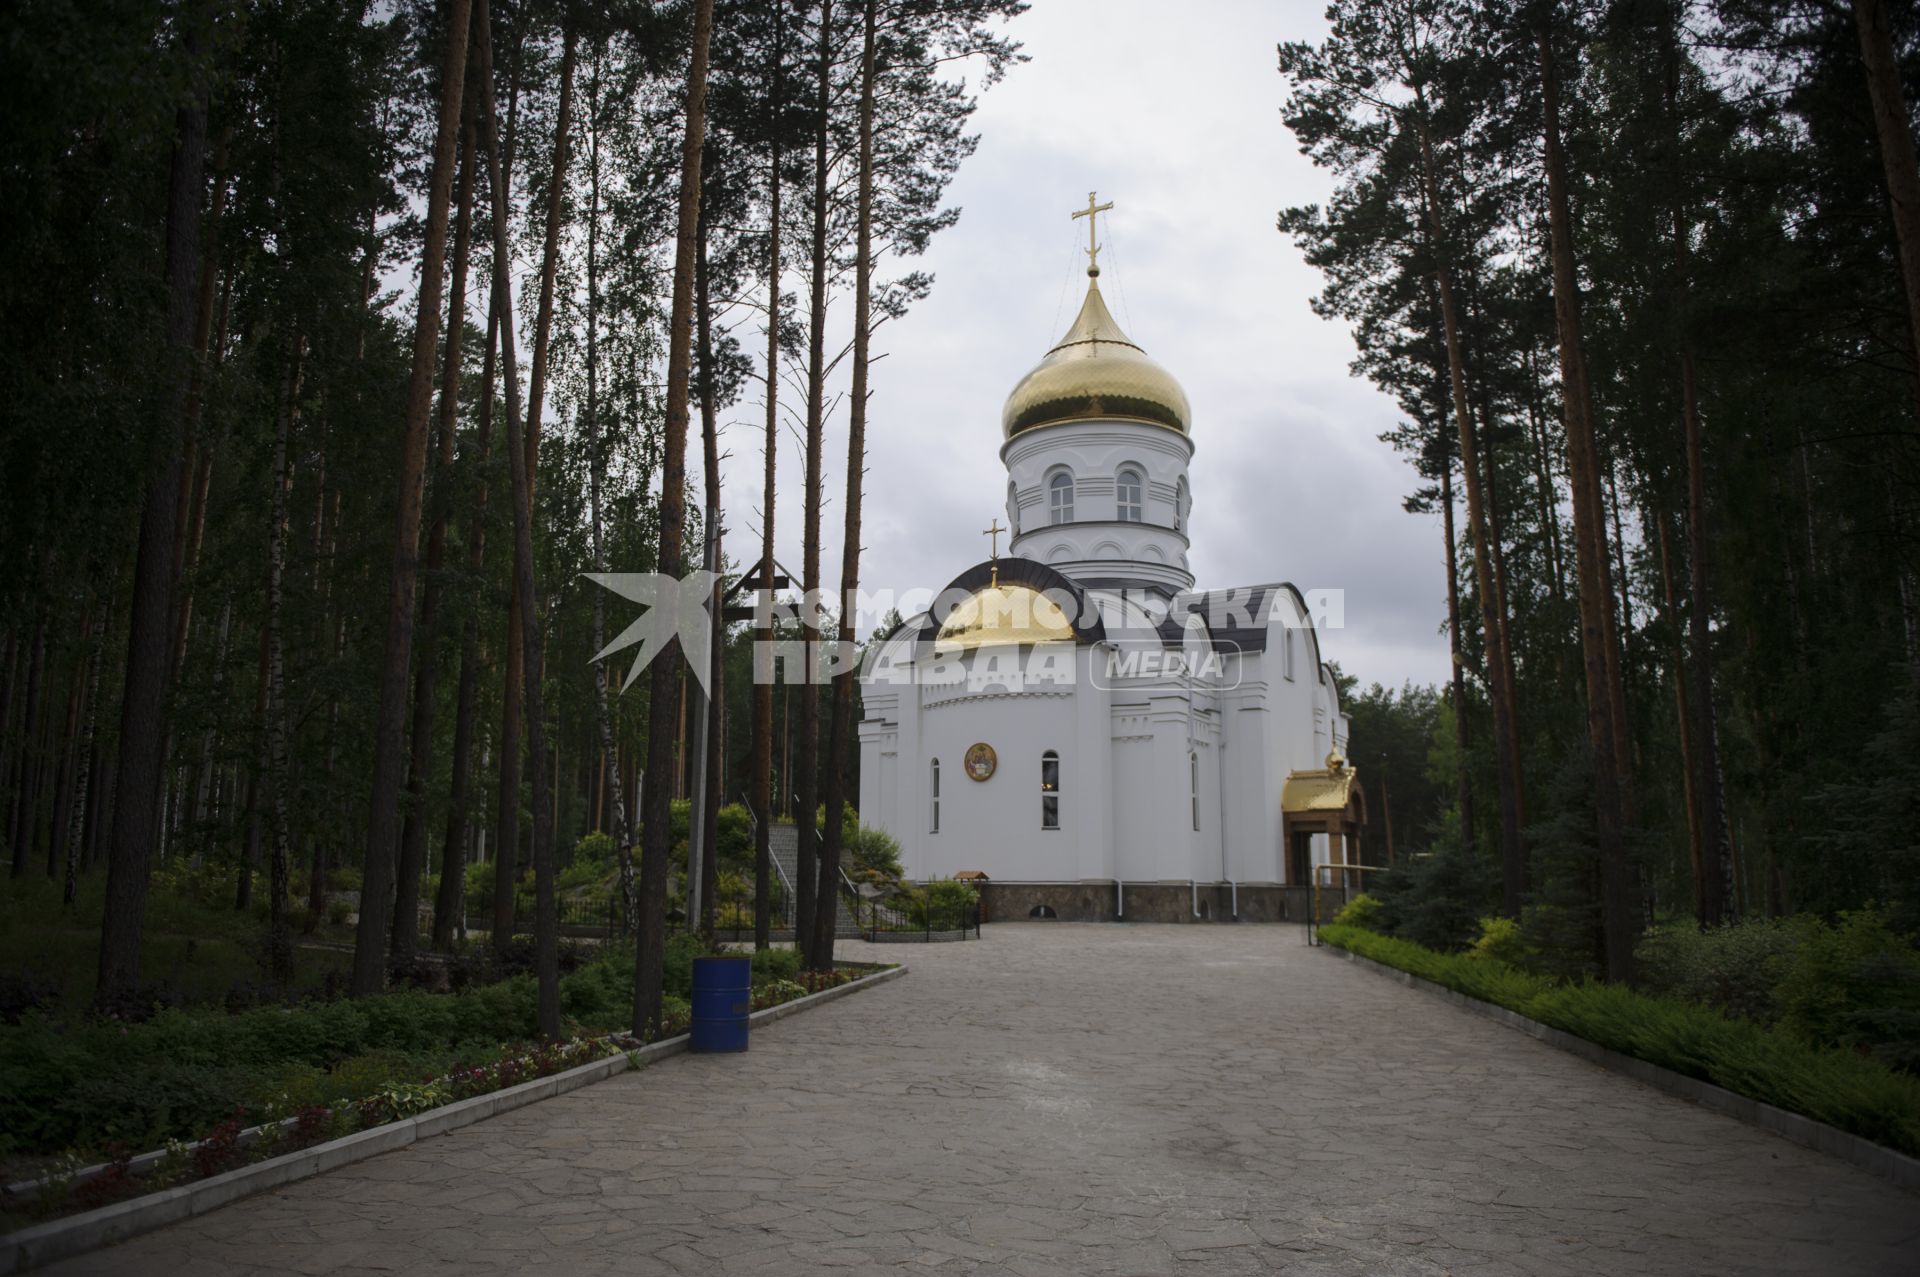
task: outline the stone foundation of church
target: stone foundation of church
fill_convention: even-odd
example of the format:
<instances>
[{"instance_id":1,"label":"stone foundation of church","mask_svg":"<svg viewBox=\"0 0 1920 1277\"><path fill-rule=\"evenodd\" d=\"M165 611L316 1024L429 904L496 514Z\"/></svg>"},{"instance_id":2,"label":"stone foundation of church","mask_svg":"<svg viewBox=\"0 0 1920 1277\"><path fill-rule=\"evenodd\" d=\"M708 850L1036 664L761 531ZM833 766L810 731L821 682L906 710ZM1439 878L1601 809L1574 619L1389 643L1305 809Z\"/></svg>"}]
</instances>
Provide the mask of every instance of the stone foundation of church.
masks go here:
<instances>
[{"instance_id":1,"label":"stone foundation of church","mask_svg":"<svg viewBox=\"0 0 1920 1277\"><path fill-rule=\"evenodd\" d=\"M1236 892L1228 883L1149 882L1124 883L1124 916L1118 912L1113 880L1058 883L988 882L979 884L985 921L1053 920L1079 922L1199 923L1204 922L1306 922L1311 908L1309 888L1270 883L1240 883L1237 889L1237 919L1234 912ZM1345 900L1340 889L1321 889L1320 910L1323 920L1331 918Z\"/></svg>"}]
</instances>

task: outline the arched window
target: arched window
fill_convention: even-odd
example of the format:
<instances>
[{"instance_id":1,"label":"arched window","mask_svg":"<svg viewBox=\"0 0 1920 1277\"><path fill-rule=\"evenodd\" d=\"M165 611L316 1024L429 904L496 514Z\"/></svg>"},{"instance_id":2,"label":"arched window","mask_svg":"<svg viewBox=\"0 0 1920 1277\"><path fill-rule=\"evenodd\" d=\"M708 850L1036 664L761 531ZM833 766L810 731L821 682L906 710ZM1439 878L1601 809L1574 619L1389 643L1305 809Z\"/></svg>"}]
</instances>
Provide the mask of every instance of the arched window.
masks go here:
<instances>
[{"instance_id":1,"label":"arched window","mask_svg":"<svg viewBox=\"0 0 1920 1277\"><path fill-rule=\"evenodd\" d=\"M1189 751L1191 827L1195 831L1200 830L1199 776L1197 751Z\"/></svg>"},{"instance_id":2,"label":"arched window","mask_svg":"<svg viewBox=\"0 0 1920 1277\"><path fill-rule=\"evenodd\" d=\"M1043 753L1041 762L1042 830L1056 830L1060 828L1059 808L1060 774L1059 756L1054 750Z\"/></svg>"},{"instance_id":3,"label":"arched window","mask_svg":"<svg viewBox=\"0 0 1920 1277\"><path fill-rule=\"evenodd\" d=\"M1126 468L1119 472L1116 483L1118 514L1118 520L1124 522L1143 522L1143 480L1138 470Z\"/></svg>"},{"instance_id":4,"label":"arched window","mask_svg":"<svg viewBox=\"0 0 1920 1277\"><path fill-rule=\"evenodd\" d=\"M1291 625L1287 625L1284 630L1283 661L1283 674L1286 679L1291 680L1295 679L1294 659L1295 637L1294 631Z\"/></svg>"},{"instance_id":5,"label":"arched window","mask_svg":"<svg viewBox=\"0 0 1920 1277\"><path fill-rule=\"evenodd\" d=\"M1010 535L1019 536L1019 503L1015 484L1010 480L1007 491L1007 509Z\"/></svg>"},{"instance_id":6,"label":"arched window","mask_svg":"<svg viewBox=\"0 0 1920 1277\"><path fill-rule=\"evenodd\" d=\"M1074 516L1074 485L1071 473L1061 472L1053 476L1049 483L1049 501L1050 523L1055 525L1073 522Z\"/></svg>"},{"instance_id":7,"label":"arched window","mask_svg":"<svg viewBox=\"0 0 1920 1277\"><path fill-rule=\"evenodd\" d=\"M1177 481L1174 517L1174 531L1184 531L1189 500L1186 478L1182 477Z\"/></svg>"},{"instance_id":8,"label":"arched window","mask_svg":"<svg viewBox=\"0 0 1920 1277\"><path fill-rule=\"evenodd\" d=\"M936 758L930 762L930 833L937 834L940 829L940 761Z\"/></svg>"}]
</instances>

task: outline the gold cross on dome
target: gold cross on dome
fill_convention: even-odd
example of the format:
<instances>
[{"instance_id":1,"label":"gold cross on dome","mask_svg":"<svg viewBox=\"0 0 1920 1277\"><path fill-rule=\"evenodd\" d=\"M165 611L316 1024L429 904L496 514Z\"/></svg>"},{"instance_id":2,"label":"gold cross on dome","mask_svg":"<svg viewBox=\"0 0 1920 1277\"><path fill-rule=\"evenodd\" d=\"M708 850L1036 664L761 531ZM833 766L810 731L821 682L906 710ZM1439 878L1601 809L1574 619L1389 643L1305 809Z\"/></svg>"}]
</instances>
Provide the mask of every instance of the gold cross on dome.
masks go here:
<instances>
[{"instance_id":1,"label":"gold cross on dome","mask_svg":"<svg viewBox=\"0 0 1920 1277\"><path fill-rule=\"evenodd\" d=\"M1099 271L1097 257L1100 247L1096 235L1097 213L1110 210L1114 207L1114 202L1096 203L1096 192L1090 191L1088 205L1085 209L1074 211L1071 215L1073 219L1087 218L1089 222L1089 243L1087 251L1089 256L1089 275L1097 275Z\"/></svg>"},{"instance_id":2,"label":"gold cross on dome","mask_svg":"<svg viewBox=\"0 0 1920 1277\"><path fill-rule=\"evenodd\" d=\"M990 557L997 560L997 536L1009 530L1000 526L996 515L989 529L983 530L981 534L990 536Z\"/></svg>"}]
</instances>

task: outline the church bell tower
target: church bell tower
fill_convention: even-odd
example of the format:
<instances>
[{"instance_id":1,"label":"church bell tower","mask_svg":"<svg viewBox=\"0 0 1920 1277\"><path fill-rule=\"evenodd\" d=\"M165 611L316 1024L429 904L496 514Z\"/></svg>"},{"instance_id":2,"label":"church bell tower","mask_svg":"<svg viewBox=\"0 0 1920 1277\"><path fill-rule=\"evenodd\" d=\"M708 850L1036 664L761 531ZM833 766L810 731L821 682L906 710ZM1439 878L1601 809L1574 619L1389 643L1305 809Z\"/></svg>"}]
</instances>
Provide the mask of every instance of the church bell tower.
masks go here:
<instances>
[{"instance_id":1,"label":"church bell tower","mask_svg":"<svg viewBox=\"0 0 1920 1277\"><path fill-rule=\"evenodd\" d=\"M1088 219L1088 287L1081 309L1069 330L1013 389L1004 406L1002 458L1009 475L1007 506L1014 555L1043 562L1085 587L1150 589L1170 595L1192 588L1194 578L1188 565L1188 522L1192 497L1187 473L1193 451L1188 400L1179 383L1122 330L1109 312L1099 287L1097 215L1113 207L1089 194L1088 206L1072 215Z\"/></svg>"}]
</instances>

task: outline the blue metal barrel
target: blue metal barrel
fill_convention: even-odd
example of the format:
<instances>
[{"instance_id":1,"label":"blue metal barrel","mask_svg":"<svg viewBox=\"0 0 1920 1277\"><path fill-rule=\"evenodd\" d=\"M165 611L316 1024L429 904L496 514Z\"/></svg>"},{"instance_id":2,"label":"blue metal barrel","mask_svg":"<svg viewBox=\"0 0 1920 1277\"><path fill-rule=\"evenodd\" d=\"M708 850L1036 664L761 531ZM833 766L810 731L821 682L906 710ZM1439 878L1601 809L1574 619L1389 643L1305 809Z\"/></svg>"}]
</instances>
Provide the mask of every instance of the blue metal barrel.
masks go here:
<instances>
[{"instance_id":1,"label":"blue metal barrel","mask_svg":"<svg viewBox=\"0 0 1920 1277\"><path fill-rule=\"evenodd\" d=\"M693 964L691 1050L697 1052L745 1052L748 1048L749 1016L751 1009L751 959L745 956L695 957Z\"/></svg>"}]
</instances>

